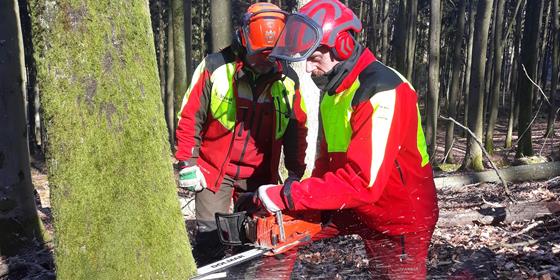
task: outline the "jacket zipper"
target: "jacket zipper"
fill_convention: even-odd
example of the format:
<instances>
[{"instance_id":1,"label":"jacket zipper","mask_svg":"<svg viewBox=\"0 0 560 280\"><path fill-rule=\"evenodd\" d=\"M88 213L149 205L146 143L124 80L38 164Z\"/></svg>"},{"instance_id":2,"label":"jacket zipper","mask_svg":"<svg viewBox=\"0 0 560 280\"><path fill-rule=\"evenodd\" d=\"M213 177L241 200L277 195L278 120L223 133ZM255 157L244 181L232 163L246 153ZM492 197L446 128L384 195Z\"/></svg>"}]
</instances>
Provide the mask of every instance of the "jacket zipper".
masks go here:
<instances>
[{"instance_id":1,"label":"jacket zipper","mask_svg":"<svg viewBox=\"0 0 560 280\"><path fill-rule=\"evenodd\" d=\"M402 170L397 160L395 160L395 164L400 176L401 182L402 180L403 185L405 185L405 183L403 175Z\"/></svg>"}]
</instances>

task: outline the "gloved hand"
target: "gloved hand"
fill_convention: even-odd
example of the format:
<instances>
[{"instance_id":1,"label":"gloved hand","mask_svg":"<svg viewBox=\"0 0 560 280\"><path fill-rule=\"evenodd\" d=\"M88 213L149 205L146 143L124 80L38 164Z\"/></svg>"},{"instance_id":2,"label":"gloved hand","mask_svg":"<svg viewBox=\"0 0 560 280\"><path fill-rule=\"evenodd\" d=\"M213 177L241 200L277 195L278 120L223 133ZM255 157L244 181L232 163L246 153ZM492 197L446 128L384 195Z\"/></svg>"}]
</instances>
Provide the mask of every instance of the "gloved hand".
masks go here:
<instances>
[{"instance_id":1,"label":"gloved hand","mask_svg":"<svg viewBox=\"0 0 560 280\"><path fill-rule=\"evenodd\" d=\"M180 170L179 175L179 186L190 191L197 192L201 191L207 187L206 182L204 176L200 170L198 166L194 165L190 166L184 168Z\"/></svg>"},{"instance_id":2,"label":"gloved hand","mask_svg":"<svg viewBox=\"0 0 560 280\"><path fill-rule=\"evenodd\" d=\"M260 203L267 211L271 213L275 213L286 209L286 206L281 196L283 185L268 184L270 185L263 185L258 188L256 195L256 197Z\"/></svg>"}]
</instances>

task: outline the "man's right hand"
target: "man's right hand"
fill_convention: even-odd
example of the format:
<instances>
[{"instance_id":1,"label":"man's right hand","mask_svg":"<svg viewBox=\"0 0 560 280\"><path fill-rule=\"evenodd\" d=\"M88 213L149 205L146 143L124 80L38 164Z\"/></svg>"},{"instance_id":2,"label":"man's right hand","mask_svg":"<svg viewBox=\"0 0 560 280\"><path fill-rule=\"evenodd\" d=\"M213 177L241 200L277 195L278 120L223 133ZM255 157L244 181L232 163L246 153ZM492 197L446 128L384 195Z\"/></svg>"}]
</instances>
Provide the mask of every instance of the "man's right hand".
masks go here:
<instances>
[{"instance_id":1,"label":"man's right hand","mask_svg":"<svg viewBox=\"0 0 560 280\"><path fill-rule=\"evenodd\" d=\"M205 179L203 175L198 166L194 165L190 166L184 168L180 170L179 175L179 186L189 191L198 192L202 191L203 189L207 187Z\"/></svg>"}]
</instances>

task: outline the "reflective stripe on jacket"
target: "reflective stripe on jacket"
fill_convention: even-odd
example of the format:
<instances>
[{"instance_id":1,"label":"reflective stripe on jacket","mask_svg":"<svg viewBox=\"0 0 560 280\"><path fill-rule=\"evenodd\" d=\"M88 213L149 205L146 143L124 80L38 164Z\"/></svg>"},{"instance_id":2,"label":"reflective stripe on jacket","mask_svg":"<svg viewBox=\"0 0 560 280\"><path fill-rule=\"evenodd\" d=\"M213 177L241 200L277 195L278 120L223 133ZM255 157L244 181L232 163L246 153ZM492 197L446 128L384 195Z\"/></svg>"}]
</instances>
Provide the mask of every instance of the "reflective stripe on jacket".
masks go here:
<instances>
[{"instance_id":1,"label":"reflective stripe on jacket","mask_svg":"<svg viewBox=\"0 0 560 280\"><path fill-rule=\"evenodd\" d=\"M324 94L320 106L320 119L322 128L319 139L320 146L312 177L292 184L284 188L284 199L289 207L296 210L309 209L334 210L352 208L363 218L365 223L373 229L391 234L398 234L432 228L437 221L438 211L434 181L420 120L416 93L410 84L397 72L379 62L369 50L365 49L359 58L354 68L346 76L334 94Z\"/></svg>"},{"instance_id":2,"label":"reflective stripe on jacket","mask_svg":"<svg viewBox=\"0 0 560 280\"><path fill-rule=\"evenodd\" d=\"M200 168L204 175L209 189L214 191L218 190L229 161L235 134L240 122L237 118L237 112L241 103L237 94L237 78L243 67L242 63L231 51L229 47L220 52L207 56L198 66L193 75L192 81L183 99L176 133L177 143L176 158L180 161L186 161L191 165L197 164ZM299 81L295 72L290 68L286 68L280 73L275 73L266 79L267 85L255 85L266 90L265 94L269 94L274 106L271 153L270 158L264 159L270 166L269 178L261 178L266 183L276 183L278 179L278 169L281 147L284 146L285 164L289 172L290 180L299 180L305 171L305 152L307 145L305 138L307 133L305 107L299 91ZM251 163L257 166L261 163Z\"/></svg>"}]
</instances>

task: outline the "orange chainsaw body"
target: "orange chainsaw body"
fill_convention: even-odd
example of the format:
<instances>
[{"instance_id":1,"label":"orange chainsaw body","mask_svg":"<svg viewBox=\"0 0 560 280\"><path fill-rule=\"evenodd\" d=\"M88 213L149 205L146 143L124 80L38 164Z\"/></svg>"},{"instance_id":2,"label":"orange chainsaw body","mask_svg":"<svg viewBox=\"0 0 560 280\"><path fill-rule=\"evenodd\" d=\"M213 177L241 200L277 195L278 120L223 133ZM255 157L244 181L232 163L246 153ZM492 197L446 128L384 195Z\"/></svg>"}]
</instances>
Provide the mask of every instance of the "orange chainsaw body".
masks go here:
<instances>
[{"instance_id":1,"label":"orange chainsaw body","mask_svg":"<svg viewBox=\"0 0 560 280\"><path fill-rule=\"evenodd\" d=\"M266 255L275 255L285 252L294 247L305 244L310 242L313 236L321 231L321 217L320 212L303 211L280 213L273 215L254 215L249 223L250 227L255 227L246 232L254 232L256 235L248 238L258 247L270 249L270 252Z\"/></svg>"}]
</instances>

